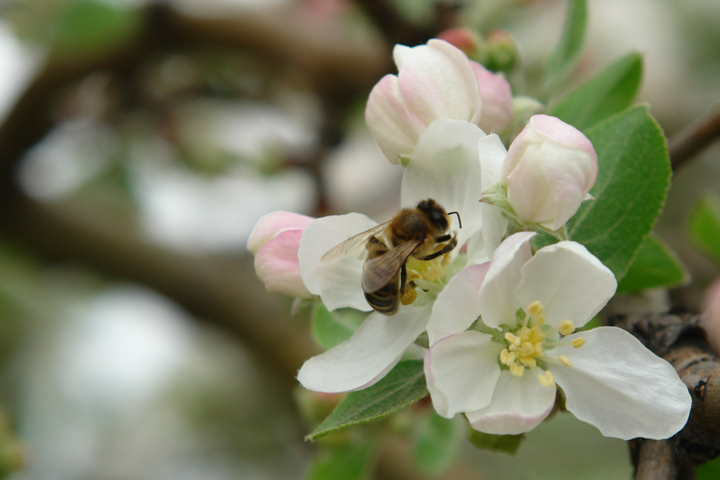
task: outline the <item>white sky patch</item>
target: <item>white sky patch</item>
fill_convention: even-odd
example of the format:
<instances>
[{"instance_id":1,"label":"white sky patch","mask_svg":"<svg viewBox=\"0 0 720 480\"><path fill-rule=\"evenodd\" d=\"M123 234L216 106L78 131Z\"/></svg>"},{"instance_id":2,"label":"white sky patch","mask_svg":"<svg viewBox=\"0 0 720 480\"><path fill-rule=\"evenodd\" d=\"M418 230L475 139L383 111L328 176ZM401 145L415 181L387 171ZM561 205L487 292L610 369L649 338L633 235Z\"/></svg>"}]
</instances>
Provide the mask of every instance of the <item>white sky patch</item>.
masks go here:
<instances>
[{"instance_id":1,"label":"white sky patch","mask_svg":"<svg viewBox=\"0 0 720 480\"><path fill-rule=\"evenodd\" d=\"M14 105L18 97L23 91L42 63L45 56L44 51L38 47L31 47L20 42L13 34L10 27L0 18L0 122L1 124Z\"/></svg>"}]
</instances>

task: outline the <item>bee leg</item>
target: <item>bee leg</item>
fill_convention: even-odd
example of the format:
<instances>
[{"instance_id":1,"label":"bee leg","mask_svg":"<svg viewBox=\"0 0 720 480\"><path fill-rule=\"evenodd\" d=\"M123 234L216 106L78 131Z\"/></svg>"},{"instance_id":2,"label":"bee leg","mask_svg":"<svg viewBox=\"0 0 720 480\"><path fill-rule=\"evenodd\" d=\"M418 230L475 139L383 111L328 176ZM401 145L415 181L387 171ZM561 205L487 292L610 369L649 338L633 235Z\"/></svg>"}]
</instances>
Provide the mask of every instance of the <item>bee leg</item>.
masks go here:
<instances>
[{"instance_id":1,"label":"bee leg","mask_svg":"<svg viewBox=\"0 0 720 480\"><path fill-rule=\"evenodd\" d=\"M448 244L441 249L433 253L428 255L419 259L425 261L434 259L451 251L456 247L457 243L456 236L453 236L450 240Z\"/></svg>"},{"instance_id":2,"label":"bee leg","mask_svg":"<svg viewBox=\"0 0 720 480\"><path fill-rule=\"evenodd\" d=\"M443 243L449 241L452 237L451 235L447 234L439 237L436 237L435 240L436 243Z\"/></svg>"},{"instance_id":3,"label":"bee leg","mask_svg":"<svg viewBox=\"0 0 720 480\"><path fill-rule=\"evenodd\" d=\"M407 279L407 271L406 266L404 263L401 268L400 290L401 294L403 294L404 293Z\"/></svg>"}]
</instances>

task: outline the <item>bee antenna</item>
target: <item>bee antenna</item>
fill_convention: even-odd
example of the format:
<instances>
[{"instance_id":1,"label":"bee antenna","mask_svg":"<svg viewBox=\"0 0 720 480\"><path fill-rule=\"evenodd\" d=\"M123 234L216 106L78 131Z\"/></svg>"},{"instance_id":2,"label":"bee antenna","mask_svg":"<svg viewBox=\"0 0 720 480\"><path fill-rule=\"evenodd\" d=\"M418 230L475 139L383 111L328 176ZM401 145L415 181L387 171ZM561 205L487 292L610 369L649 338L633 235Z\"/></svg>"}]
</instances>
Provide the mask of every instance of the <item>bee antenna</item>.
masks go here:
<instances>
[{"instance_id":1,"label":"bee antenna","mask_svg":"<svg viewBox=\"0 0 720 480\"><path fill-rule=\"evenodd\" d=\"M459 225L459 228L462 228L462 224L459 212L455 211L453 212L449 212L448 215L452 215L454 214L457 216Z\"/></svg>"}]
</instances>

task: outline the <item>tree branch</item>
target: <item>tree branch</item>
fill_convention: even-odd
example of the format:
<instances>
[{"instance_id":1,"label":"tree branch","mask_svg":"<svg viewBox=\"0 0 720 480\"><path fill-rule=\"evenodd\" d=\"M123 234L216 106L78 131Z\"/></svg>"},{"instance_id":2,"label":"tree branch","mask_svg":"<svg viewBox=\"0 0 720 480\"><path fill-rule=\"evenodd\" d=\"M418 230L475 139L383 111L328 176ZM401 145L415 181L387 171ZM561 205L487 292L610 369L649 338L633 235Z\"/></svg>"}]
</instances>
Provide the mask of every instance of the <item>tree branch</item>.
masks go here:
<instances>
[{"instance_id":1,"label":"tree branch","mask_svg":"<svg viewBox=\"0 0 720 480\"><path fill-rule=\"evenodd\" d=\"M713 110L669 139L668 146L673 169L675 171L679 170L685 163L720 137L720 106L716 106Z\"/></svg>"}]
</instances>

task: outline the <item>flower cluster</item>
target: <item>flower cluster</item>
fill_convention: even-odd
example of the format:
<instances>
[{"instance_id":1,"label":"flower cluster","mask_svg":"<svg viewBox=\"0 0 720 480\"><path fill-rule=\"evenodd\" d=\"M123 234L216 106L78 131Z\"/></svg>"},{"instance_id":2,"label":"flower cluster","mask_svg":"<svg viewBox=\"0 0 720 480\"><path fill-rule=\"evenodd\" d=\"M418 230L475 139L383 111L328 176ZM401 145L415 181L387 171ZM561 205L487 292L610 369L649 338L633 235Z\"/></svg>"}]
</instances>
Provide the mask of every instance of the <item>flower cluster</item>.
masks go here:
<instances>
[{"instance_id":1,"label":"flower cluster","mask_svg":"<svg viewBox=\"0 0 720 480\"><path fill-rule=\"evenodd\" d=\"M436 234L437 254L412 255L427 243L426 235L408 239L358 212L315 219L279 212L262 219L249 241L258 274L270 289L303 298L317 296L329 310L349 307L370 313L350 339L305 362L297 377L306 389L328 393L358 390L374 384L392 369L421 334L427 333L429 347L424 356L425 374L434 407L445 418L463 412L474 429L491 434L518 434L532 429L549 414L555 403L558 385L563 390L567 409L608 436L623 438L667 438L684 426L690 410L690 395L670 364L651 353L628 333L610 326L578 331L602 309L618 288L614 274L583 246L566 238L563 227L588 196L597 176L598 162L592 144L580 131L554 117L535 115L507 149L498 135L512 121L512 95L506 79L488 71L446 41L436 39L417 47L396 46L393 54L400 73L383 77L371 92L366 111L367 124L390 163L402 164L401 206L411 209L428 198L459 216L457 221L446 215L426 220L443 232ZM401 295L406 287L416 291L390 316L374 310L363 288L368 275L382 275L365 267L372 238L377 256L391 265L384 296ZM532 253L533 230L556 234L561 241Z\"/></svg>"}]
</instances>

